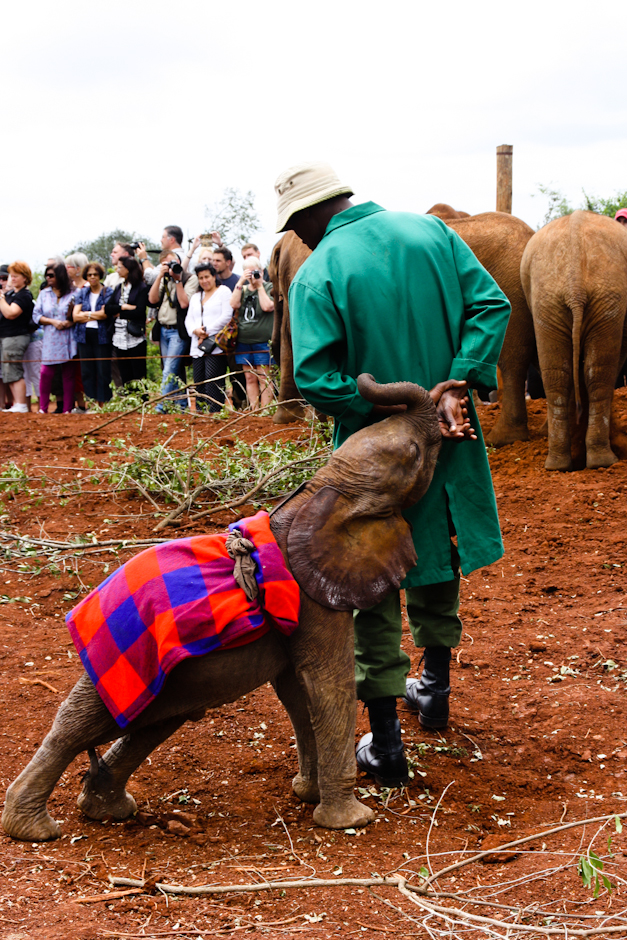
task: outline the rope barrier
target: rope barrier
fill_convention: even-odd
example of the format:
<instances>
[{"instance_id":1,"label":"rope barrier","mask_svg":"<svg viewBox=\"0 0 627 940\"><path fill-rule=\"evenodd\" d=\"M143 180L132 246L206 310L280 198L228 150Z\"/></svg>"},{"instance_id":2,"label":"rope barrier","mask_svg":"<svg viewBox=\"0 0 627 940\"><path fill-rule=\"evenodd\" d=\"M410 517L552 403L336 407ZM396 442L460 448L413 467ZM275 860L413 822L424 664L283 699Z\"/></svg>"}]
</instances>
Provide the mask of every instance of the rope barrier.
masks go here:
<instances>
[{"instance_id":1,"label":"rope barrier","mask_svg":"<svg viewBox=\"0 0 627 940\"><path fill-rule=\"evenodd\" d=\"M43 358L33 359L1 359L0 364L8 363L15 364L19 363L40 362L45 365L60 365L66 362L88 362L111 361L116 358L121 358L127 361L131 359L160 360L158 361L183 358L202 358L200 357L192 357L188 354L180 354L163 356L157 355L133 356L128 356L116 357L112 356L98 357L89 357L91 358L77 356L60 362L46 362ZM226 353L219 353L215 357L227 355Z\"/></svg>"}]
</instances>

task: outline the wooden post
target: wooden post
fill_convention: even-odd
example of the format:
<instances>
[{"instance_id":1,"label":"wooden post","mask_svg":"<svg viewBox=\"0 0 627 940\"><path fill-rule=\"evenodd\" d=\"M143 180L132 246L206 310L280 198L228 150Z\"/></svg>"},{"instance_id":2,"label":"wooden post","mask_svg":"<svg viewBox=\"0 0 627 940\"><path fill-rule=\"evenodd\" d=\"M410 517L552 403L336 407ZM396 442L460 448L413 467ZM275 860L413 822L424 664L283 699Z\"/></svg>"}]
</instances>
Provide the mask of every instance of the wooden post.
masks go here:
<instances>
[{"instance_id":1,"label":"wooden post","mask_svg":"<svg viewBox=\"0 0 627 940\"><path fill-rule=\"evenodd\" d=\"M497 188L496 211L505 212L511 214L512 210L512 181L513 149L513 145L501 145L496 147L497 159Z\"/></svg>"}]
</instances>

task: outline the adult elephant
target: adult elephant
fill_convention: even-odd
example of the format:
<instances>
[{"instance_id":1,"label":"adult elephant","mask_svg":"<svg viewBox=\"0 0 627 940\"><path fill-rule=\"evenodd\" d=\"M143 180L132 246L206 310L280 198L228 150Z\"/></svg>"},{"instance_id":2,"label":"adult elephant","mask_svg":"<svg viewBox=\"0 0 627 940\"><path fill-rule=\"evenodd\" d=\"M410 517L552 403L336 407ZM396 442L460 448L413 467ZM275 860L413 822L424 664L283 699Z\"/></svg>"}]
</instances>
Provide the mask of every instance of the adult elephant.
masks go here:
<instances>
[{"instance_id":1,"label":"adult elephant","mask_svg":"<svg viewBox=\"0 0 627 940\"><path fill-rule=\"evenodd\" d=\"M611 406L616 378L627 353L627 230L612 219L585 211L577 211L551 222L535 234L526 247L521 264L522 284L533 318L541 371L547 398L549 446L545 469L567 471L573 468L569 421L570 403L573 396L578 420L582 414L581 380L585 385L588 402L588 414L585 438L587 468L609 467L618 459L611 449L609 438Z\"/></svg>"},{"instance_id":2,"label":"adult elephant","mask_svg":"<svg viewBox=\"0 0 627 940\"><path fill-rule=\"evenodd\" d=\"M292 346L288 299L289 288L296 272L312 251L292 232L287 232L277 243L273 249L269 266L269 274L273 284L274 318L272 341L273 356L280 368L281 377L277 410L273 417L273 421L278 424L290 423L305 416L305 409L302 397L294 382Z\"/></svg>"},{"instance_id":3,"label":"adult elephant","mask_svg":"<svg viewBox=\"0 0 627 940\"><path fill-rule=\"evenodd\" d=\"M35 842L60 836L60 828L47 812L46 801L64 770L81 751L90 750L92 765L78 804L90 818L126 818L136 810L135 799L125 790L129 776L149 754L187 720L199 720L206 710L232 701L270 680L289 714L296 736L299 770L292 787L299 799L318 804L313 814L316 824L334 829L361 826L373 819L373 812L354 797L355 769L354 739L356 714L352 609L370 607L399 586L407 571L417 563L410 529L400 511L423 497L431 480L440 447L441 435L431 394L411 383L378 386L371 376L358 377L360 395L377 405L406 404L407 409L356 433L334 452L327 465L272 512L270 528L301 590L301 612L298 629L288 638L274 629L247 645L186 659L173 668L159 694L130 724L100 760L93 749L117 738L120 730L87 675L83 675L58 711L52 728L24 772L8 787L2 824L12 837Z\"/></svg>"},{"instance_id":4,"label":"adult elephant","mask_svg":"<svg viewBox=\"0 0 627 940\"><path fill-rule=\"evenodd\" d=\"M443 219L447 225L455 230L471 249L481 263L493 277L510 302L511 312L498 364L502 379L501 406L499 416L493 428L486 437L486 443L501 446L519 440L527 440L529 436L525 395L525 383L529 365L537 358L532 317L521 285L520 266L524 251L535 232L524 221L507 213L487 212L461 219Z\"/></svg>"},{"instance_id":5,"label":"adult elephant","mask_svg":"<svg viewBox=\"0 0 627 940\"><path fill-rule=\"evenodd\" d=\"M500 415L485 441L496 446L529 439L525 399L525 382L529 365L536 357L533 321L520 283L520 264L525 247L534 233L528 225L516 217L506 213L488 212L472 216L440 203L432 207L427 214L435 215L458 233L493 277L510 301L512 310L499 361L503 385ZM275 245L269 270L274 284L275 311L273 350L275 358L280 358L281 380L278 409L273 419L277 424L296 420L304 414L302 406L281 403L302 398L294 382L288 300L288 290L296 271L311 252L293 232L289 232Z\"/></svg>"},{"instance_id":6,"label":"adult elephant","mask_svg":"<svg viewBox=\"0 0 627 940\"><path fill-rule=\"evenodd\" d=\"M450 205L441 203L437 203L428 210L426 214L434 215L445 221L456 219L469 218L470 214L461 210L456 210Z\"/></svg>"}]
</instances>

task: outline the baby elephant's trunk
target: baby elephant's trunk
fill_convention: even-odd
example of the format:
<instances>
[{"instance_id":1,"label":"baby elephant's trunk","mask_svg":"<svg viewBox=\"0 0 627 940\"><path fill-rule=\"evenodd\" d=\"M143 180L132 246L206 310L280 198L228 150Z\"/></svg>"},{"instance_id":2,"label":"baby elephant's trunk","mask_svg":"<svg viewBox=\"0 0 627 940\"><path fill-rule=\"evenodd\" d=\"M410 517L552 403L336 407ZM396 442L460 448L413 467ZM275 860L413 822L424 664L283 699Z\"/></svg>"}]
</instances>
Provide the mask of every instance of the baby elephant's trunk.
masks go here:
<instances>
[{"instance_id":1,"label":"baby elephant's trunk","mask_svg":"<svg viewBox=\"0 0 627 940\"><path fill-rule=\"evenodd\" d=\"M374 404L389 406L406 404L408 412L412 414L430 411L434 413L434 406L428 391L416 384L408 382L403 382L383 384L378 384L373 376L362 372L357 379L358 389L363 398Z\"/></svg>"}]
</instances>

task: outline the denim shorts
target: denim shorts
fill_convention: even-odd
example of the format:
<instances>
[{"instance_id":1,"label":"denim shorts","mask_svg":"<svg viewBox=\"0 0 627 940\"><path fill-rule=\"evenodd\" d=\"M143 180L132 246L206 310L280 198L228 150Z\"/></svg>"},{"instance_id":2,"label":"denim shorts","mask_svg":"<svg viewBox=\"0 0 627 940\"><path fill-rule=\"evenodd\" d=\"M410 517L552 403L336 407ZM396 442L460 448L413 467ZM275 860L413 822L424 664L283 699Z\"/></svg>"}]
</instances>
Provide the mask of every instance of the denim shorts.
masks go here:
<instances>
[{"instance_id":1,"label":"denim shorts","mask_svg":"<svg viewBox=\"0 0 627 940\"><path fill-rule=\"evenodd\" d=\"M235 360L237 364L248 364L252 366L269 365L271 361L268 343L260 343L254 344L238 343L235 352Z\"/></svg>"}]
</instances>

